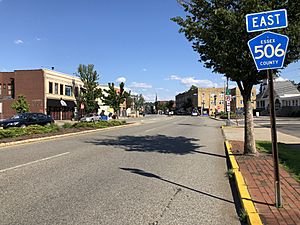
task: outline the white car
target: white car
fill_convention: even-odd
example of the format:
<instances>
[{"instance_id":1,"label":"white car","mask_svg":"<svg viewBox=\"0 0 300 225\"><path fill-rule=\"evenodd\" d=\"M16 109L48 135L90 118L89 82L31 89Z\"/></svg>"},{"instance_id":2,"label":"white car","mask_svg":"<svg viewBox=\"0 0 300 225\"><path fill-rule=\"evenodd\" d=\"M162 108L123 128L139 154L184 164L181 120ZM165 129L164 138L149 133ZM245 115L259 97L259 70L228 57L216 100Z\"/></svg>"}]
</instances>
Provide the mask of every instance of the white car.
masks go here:
<instances>
[{"instance_id":1,"label":"white car","mask_svg":"<svg viewBox=\"0 0 300 225\"><path fill-rule=\"evenodd\" d=\"M192 111L191 116L198 116L198 113L197 112L193 112Z\"/></svg>"},{"instance_id":2,"label":"white car","mask_svg":"<svg viewBox=\"0 0 300 225\"><path fill-rule=\"evenodd\" d=\"M82 122L90 122L99 121L100 119L100 117L96 114L88 114L86 115L79 120Z\"/></svg>"}]
</instances>

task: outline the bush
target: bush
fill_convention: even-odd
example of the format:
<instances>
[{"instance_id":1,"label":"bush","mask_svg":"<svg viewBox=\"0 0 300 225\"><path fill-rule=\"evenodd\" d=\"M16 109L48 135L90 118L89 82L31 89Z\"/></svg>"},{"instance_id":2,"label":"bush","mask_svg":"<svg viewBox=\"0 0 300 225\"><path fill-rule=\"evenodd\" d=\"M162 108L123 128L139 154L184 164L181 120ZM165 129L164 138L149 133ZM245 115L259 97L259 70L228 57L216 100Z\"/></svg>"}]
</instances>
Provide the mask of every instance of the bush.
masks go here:
<instances>
[{"instance_id":1,"label":"bush","mask_svg":"<svg viewBox=\"0 0 300 225\"><path fill-rule=\"evenodd\" d=\"M0 139L7 138L12 138L21 136L26 135L36 134L49 133L54 132L59 130L59 128L57 125L53 124L49 125L51 126L45 126L35 125L29 126L25 128L17 128L19 127L14 128L4 129L0 130Z\"/></svg>"},{"instance_id":2,"label":"bush","mask_svg":"<svg viewBox=\"0 0 300 225\"><path fill-rule=\"evenodd\" d=\"M61 126L66 129L68 128L72 128L74 126L70 123L65 123Z\"/></svg>"}]
</instances>

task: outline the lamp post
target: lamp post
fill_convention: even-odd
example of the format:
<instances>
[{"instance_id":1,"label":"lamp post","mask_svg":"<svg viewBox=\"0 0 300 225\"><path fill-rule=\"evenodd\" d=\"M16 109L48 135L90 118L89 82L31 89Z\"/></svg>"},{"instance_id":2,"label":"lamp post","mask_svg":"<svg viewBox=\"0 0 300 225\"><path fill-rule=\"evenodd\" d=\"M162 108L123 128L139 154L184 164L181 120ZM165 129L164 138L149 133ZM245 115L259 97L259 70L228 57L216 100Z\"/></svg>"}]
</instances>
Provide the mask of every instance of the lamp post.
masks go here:
<instances>
[{"instance_id":1,"label":"lamp post","mask_svg":"<svg viewBox=\"0 0 300 225\"><path fill-rule=\"evenodd\" d=\"M216 119L216 102L217 96L218 95L214 94L214 116Z\"/></svg>"},{"instance_id":2,"label":"lamp post","mask_svg":"<svg viewBox=\"0 0 300 225\"><path fill-rule=\"evenodd\" d=\"M205 102L203 99L202 101L201 114L203 117L203 114Z\"/></svg>"}]
</instances>

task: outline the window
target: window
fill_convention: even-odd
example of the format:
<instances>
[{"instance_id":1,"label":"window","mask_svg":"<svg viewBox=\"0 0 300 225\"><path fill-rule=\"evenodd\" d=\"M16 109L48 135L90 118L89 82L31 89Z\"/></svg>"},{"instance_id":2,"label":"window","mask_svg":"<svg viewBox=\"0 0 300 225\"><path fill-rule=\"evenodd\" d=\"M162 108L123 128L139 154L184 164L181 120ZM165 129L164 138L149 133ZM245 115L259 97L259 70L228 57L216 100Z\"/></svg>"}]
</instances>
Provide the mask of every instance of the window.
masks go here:
<instances>
[{"instance_id":1,"label":"window","mask_svg":"<svg viewBox=\"0 0 300 225\"><path fill-rule=\"evenodd\" d=\"M11 92L12 94L11 89L11 84L8 84L7 87L8 91L8 95L11 96Z\"/></svg>"},{"instance_id":2,"label":"window","mask_svg":"<svg viewBox=\"0 0 300 225\"><path fill-rule=\"evenodd\" d=\"M295 106L295 102L296 101L292 100L292 106Z\"/></svg>"},{"instance_id":3,"label":"window","mask_svg":"<svg viewBox=\"0 0 300 225\"><path fill-rule=\"evenodd\" d=\"M295 106L298 106L298 100L295 100Z\"/></svg>"},{"instance_id":4,"label":"window","mask_svg":"<svg viewBox=\"0 0 300 225\"><path fill-rule=\"evenodd\" d=\"M63 86L63 84L60 84L60 95L64 95Z\"/></svg>"},{"instance_id":5,"label":"window","mask_svg":"<svg viewBox=\"0 0 300 225\"><path fill-rule=\"evenodd\" d=\"M49 82L49 93L51 93L52 95L53 91L53 83L51 82Z\"/></svg>"},{"instance_id":6,"label":"window","mask_svg":"<svg viewBox=\"0 0 300 225\"><path fill-rule=\"evenodd\" d=\"M243 100L240 100L240 104L243 104Z\"/></svg>"},{"instance_id":7,"label":"window","mask_svg":"<svg viewBox=\"0 0 300 225\"><path fill-rule=\"evenodd\" d=\"M55 83L54 90L54 94L58 94L58 83Z\"/></svg>"},{"instance_id":8,"label":"window","mask_svg":"<svg viewBox=\"0 0 300 225\"><path fill-rule=\"evenodd\" d=\"M220 99L219 104L223 105L225 103L223 102L225 101L221 100Z\"/></svg>"},{"instance_id":9,"label":"window","mask_svg":"<svg viewBox=\"0 0 300 225\"><path fill-rule=\"evenodd\" d=\"M74 93L75 97L78 97L79 95L79 88L77 87L75 87Z\"/></svg>"},{"instance_id":10,"label":"window","mask_svg":"<svg viewBox=\"0 0 300 225\"><path fill-rule=\"evenodd\" d=\"M65 85L65 95L68 96L72 96L72 86Z\"/></svg>"},{"instance_id":11,"label":"window","mask_svg":"<svg viewBox=\"0 0 300 225\"><path fill-rule=\"evenodd\" d=\"M2 95L2 84L0 82L0 95Z\"/></svg>"}]
</instances>

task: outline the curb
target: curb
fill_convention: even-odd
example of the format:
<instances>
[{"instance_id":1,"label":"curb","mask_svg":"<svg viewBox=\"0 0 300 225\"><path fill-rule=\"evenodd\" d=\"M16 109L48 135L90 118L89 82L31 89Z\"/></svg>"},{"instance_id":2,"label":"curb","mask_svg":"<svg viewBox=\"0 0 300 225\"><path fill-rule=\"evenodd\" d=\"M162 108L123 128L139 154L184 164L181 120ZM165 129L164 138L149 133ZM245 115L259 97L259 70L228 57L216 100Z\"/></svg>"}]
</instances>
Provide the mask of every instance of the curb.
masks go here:
<instances>
[{"instance_id":1,"label":"curb","mask_svg":"<svg viewBox=\"0 0 300 225\"><path fill-rule=\"evenodd\" d=\"M83 131L72 133L63 134L50 136L47 137L35 138L30 139L26 140L16 141L14 142L0 143L0 148L24 144L37 142L46 140L50 140L58 138L73 136L80 134L85 134L100 131L113 129L126 127L131 126L135 126L143 124L141 123L133 123L131 124L121 125L117 126L104 128L100 128L96 129Z\"/></svg>"},{"instance_id":2,"label":"curb","mask_svg":"<svg viewBox=\"0 0 300 225\"><path fill-rule=\"evenodd\" d=\"M232 152L232 147L228 140L225 140L225 145L226 151L229 157L230 163L234 172L234 173L236 184L239 194L240 199L243 207L247 215L247 220L248 224L253 225L263 225L263 224L255 207L248 191L248 189L241 172L239 171L239 167L237 162ZM224 133L223 129L223 125L222 128L223 133Z\"/></svg>"}]
</instances>

